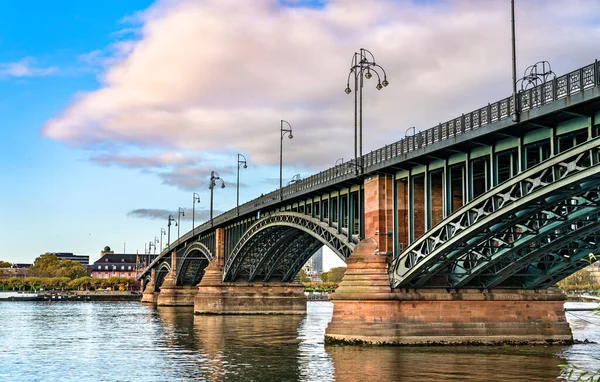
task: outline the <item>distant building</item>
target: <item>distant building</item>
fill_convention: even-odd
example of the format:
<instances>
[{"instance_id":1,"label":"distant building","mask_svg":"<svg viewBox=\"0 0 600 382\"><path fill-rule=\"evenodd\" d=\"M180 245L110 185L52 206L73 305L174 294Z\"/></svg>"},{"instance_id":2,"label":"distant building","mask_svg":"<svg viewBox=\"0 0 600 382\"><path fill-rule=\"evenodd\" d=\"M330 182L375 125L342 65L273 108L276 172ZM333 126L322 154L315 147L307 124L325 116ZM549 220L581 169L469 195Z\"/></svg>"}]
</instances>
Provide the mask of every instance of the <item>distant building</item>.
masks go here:
<instances>
[{"instance_id":1,"label":"distant building","mask_svg":"<svg viewBox=\"0 0 600 382\"><path fill-rule=\"evenodd\" d=\"M13 267L15 266L8 268L0 268L0 277L5 278L24 278L28 277L29 267Z\"/></svg>"},{"instance_id":2,"label":"distant building","mask_svg":"<svg viewBox=\"0 0 600 382\"><path fill-rule=\"evenodd\" d=\"M312 272L316 274L320 274L323 270L323 247L320 248L320 249L315 252L311 259L311 268Z\"/></svg>"},{"instance_id":3,"label":"distant building","mask_svg":"<svg viewBox=\"0 0 600 382\"><path fill-rule=\"evenodd\" d=\"M138 256L137 254L116 254L110 250L110 247L105 247L101 253L101 257L92 265L91 277L96 278L121 277L126 277L135 278L137 269L136 263Z\"/></svg>"},{"instance_id":4,"label":"distant building","mask_svg":"<svg viewBox=\"0 0 600 382\"><path fill-rule=\"evenodd\" d=\"M88 255L74 255L73 253L53 252L48 252L45 254L54 254L60 260L62 259L67 260L71 260L79 262L79 263L85 267L89 266L89 260L90 260Z\"/></svg>"}]
</instances>

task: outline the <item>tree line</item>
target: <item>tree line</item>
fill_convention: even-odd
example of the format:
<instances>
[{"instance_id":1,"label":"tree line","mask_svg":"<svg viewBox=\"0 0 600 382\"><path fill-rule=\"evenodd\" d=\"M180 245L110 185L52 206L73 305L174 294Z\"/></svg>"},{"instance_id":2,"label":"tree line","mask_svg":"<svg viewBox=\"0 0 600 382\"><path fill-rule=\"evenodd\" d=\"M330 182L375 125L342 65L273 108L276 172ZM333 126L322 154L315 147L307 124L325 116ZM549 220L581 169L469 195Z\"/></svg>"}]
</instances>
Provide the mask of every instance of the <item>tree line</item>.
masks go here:
<instances>
[{"instance_id":1,"label":"tree line","mask_svg":"<svg viewBox=\"0 0 600 382\"><path fill-rule=\"evenodd\" d=\"M131 290L135 282L135 278L117 277L116 276L103 279L84 276L73 279L66 277L40 277L14 278L0 278L0 290L9 291L39 291L40 289L49 290L93 290L109 288L113 290Z\"/></svg>"},{"instance_id":2,"label":"tree line","mask_svg":"<svg viewBox=\"0 0 600 382\"><path fill-rule=\"evenodd\" d=\"M135 282L135 279L123 277L110 277L105 279L93 278L87 276L87 269L77 261L64 259L58 259L55 254L44 254L37 257L32 265L28 270L28 277L24 278L19 278L11 277L6 274L0 273L0 290L29 290L36 291L42 289L77 290L86 290L104 288L108 288L122 290L129 290ZM5 261L0 261L0 268L9 268L12 264Z\"/></svg>"}]
</instances>

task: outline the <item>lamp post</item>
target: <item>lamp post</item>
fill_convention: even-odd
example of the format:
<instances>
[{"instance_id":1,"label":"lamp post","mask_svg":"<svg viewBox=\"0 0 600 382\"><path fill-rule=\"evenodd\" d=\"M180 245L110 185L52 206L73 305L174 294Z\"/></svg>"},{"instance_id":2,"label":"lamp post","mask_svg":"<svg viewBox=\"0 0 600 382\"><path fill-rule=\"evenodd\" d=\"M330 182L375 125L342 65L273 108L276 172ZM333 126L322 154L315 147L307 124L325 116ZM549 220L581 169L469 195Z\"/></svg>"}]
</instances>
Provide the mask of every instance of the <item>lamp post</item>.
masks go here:
<instances>
[{"instance_id":1,"label":"lamp post","mask_svg":"<svg viewBox=\"0 0 600 382\"><path fill-rule=\"evenodd\" d=\"M179 241L180 235L180 218L181 216L185 216L183 208L179 207L178 210L177 230L178 238L177 240Z\"/></svg>"},{"instance_id":2,"label":"lamp post","mask_svg":"<svg viewBox=\"0 0 600 382\"><path fill-rule=\"evenodd\" d=\"M156 244L160 243L159 242L158 236L157 238L155 235L154 242L154 255L156 255Z\"/></svg>"},{"instance_id":3,"label":"lamp post","mask_svg":"<svg viewBox=\"0 0 600 382\"><path fill-rule=\"evenodd\" d=\"M177 222L175 222L175 219L171 216L173 215L169 215L168 220L168 235L167 233L168 238L167 247L170 247L171 242L170 241L170 232L171 222L173 221L177 226Z\"/></svg>"},{"instance_id":4,"label":"lamp post","mask_svg":"<svg viewBox=\"0 0 600 382\"><path fill-rule=\"evenodd\" d=\"M151 257L151 251L154 246L154 254L155 252L155 246L152 240L149 242L148 249L148 257Z\"/></svg>"},{"instance_id":5,"label":"lamp post","mask_svg":"<svg viewBox=\"0 0 600 382\"><path fill-rule=\"evenodd\" d=\"M347 85L345 91L347 95L353 91L350 87L350 77L354 74L354 90L355 94L354 103L354 145L355 171L358 176L358 167L362 173L363 169L362 156L362 110L363 77L367 79L372 78L372 73L376 73L378 82L375 88L379 90L389 85L385 70L375 62L375 59L372 53L366 49L361 48L359 53L354 53L351 63L350 72L348 76ZM358 163L359 156L361 159L361 164ZM383 74L383 82L381 78ZM378 72L381 71L382 75Z\"/></svg>"},{"instance_id":6,"label":"lamp post","mask_svg":"<svg viewBox=\"0 0 600 382\"><path fill-rule=\"evenodd\" d=\"M194 235L195 231L195 205L196 203L200 203L200 198L198 194L194 192L193 195L193 200L192 207L193 205L192 218L192 228L193 226L192 232L192 236Z\"/></svg>"},{"instance_id":7,"label":"lamp post","mask_svg":"<svg viewBox=\"0 0 600 382\"><path fill-rule=\"evenodd\" d=\"M282 179L282 156L283 138L286 132L287 134L288 132L288 138L291 139L293 138L292 129L291 125L287 121L283 120L281 120L280 131L281 135L280 150L280 200L284 199L283 198ZM288 127L290 128L284 128L284 122Z\"/></svg>"},{"instance_id":8,"label":"lamp post","mask_svg":"<svg viewBox=\"0 0 600 382\"><path fill-rule=\"evenodd\" d=\"M515 25L514 0L511 0L511 21L512 53L512 88L513 92L512 96L513 104L513 113L512 118L513 122L519 122L519 115L517 97L517 93L516 64L516 48Z\"/></svg>"},{"instance_id":9,"label":"lamp post","mask_svg":"<svg viewBox=\"0 0 600 382\"><path fill-rule=\"evenodd\" d=\"M213 193L214 187L216 186L216 182L218 179L221 183L221 188L225 188L225 184L224 182L216 171L211 171L210 184L209 183L210 195L210 215L211 227L213 224Z\"/></svg>"},{"instance_id":10,"label":"lamp post","mask_svg":"<svg viewBox=\"0 0 600 382\"><path fill-rule=\"evenodd\" d=\"M161 228L160 243L160 251L161 253L163 249L162 240L162 236L165 235L166 235L166 230L163 228Z\"/></svg>"},{"instance_id":11,"label":"lamp post","mask_svg":"<svg viewBox=\"0 0 600 382\"><path fill-rule=\"evenodd\" d=\"M247 161L244 155L238 153L237 156L237 175L236 196L236 211L238 216L239 214L239 174L240 168L243 164L243 168L247 168ZM243 158L243 160L241 159L239 158Z\"/></svg>"}]
</instances>

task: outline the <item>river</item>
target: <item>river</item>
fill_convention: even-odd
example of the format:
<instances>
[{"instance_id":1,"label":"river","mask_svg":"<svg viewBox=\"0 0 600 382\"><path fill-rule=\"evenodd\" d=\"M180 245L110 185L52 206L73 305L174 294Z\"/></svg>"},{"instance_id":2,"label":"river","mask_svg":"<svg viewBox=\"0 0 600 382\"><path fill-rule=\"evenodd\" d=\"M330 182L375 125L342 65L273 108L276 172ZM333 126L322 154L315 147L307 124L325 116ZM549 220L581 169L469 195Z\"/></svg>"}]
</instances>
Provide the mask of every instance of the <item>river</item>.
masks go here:
<instances>
[{"instance_id":1,"label":"river","mask_svg":"<svg viewBox=\"0 0 600 382\"><path fill-rule=\"evenodd\" d=\"M332 314L332 304L328 302L309 302L307 316L194 316L189 308L156 308L135 302L108 303L94 302L0 302L0 381L268 381L555 381L560 371L558 365L566 363L591 371L600 369L600 344L578 344L566 347L546 346L524 347L375 347L323 346L323 334ZM566 313L576 339L600 342L600 319L591 312ZM587 303L566 303L570 308L594 305Z\"/></svg>"}]
</instances>

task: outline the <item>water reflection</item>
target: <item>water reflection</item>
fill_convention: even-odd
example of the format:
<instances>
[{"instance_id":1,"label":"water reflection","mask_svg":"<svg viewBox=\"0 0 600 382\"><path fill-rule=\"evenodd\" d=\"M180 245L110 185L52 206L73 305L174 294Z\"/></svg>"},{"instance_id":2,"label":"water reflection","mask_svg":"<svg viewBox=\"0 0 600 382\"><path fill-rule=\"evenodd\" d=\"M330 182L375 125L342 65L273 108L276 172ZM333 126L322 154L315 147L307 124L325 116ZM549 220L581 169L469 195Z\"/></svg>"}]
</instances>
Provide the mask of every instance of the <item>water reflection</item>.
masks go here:
<instances>
[{"instance_id":1,"label":"water reflection","mask_svg":"<svg viewBox=\"0 0 600 382\"><path fill-rule=\"evenodd\" d=\"M332 304L328 302L309 302L307 316L194 316L189 308L154 308L135 303L69 303L16 302L0 304L0 381L15 381L157 381L324 381L459 381L507 381L552 381L557 377L559 363L569 363L590 372L600 369L600 344L583 344L559 348L549 347L325 347L323 343L324 332L332 314ZM600 342L600 318L591 312L574 312L567 315L576 339Z\"/></svg>"},{"instance_id":2,"label":"water reflection","mask_svg":"<svg viewBox=\"0 0 600 382\"><path fill-rule=\"evenodd\" d=\"M511 380L544 381L555 380L559 373L558 365L566 361L554 355L559 348L537 347L434 347L353 347L333 346L326 349L331 356L335 367L335 381L352 381L374 379L389 381L405 380L410 381L507 381Z\"/></svg>"},{"instance_id":3,"label":"water reflection","mask_svg":"<svg viewBox=\"0 0 600 382\"><path fill-rule=\"evenodd\" d=\"M180 373L188 378L216 381L239 380L300 380L298 328L306 316L240 316L194 315L189 309L157 307L159 321L162 327L166 345L178 350L178 357L182 357L180 363ZM182 348L190 350L183 358L181 353Z\"/></svg>"}]
</instances>

